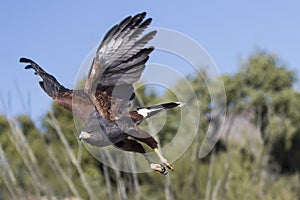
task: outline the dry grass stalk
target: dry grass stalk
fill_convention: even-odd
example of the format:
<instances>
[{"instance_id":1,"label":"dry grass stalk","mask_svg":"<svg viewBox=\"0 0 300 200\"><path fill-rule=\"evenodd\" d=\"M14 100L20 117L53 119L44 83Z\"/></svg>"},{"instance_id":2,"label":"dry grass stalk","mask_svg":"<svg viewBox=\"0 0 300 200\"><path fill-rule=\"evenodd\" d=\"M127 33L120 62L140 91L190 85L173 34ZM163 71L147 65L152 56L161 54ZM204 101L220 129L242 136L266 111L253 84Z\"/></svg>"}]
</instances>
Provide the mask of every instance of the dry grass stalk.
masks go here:
<instances>
[{"instance_id":1,"label":"dry grass stalk","mask_svg":"<svg viewBox=\"0 0 300 200\"><path fill-rule=\"evenodd\" d=\"M48 122L55 130L63 144L67 153L72 163L75 167L79 174L79 175L84 187L88 194L90 200L91 199L96 199L96 198L93 191L92 190L82 169L79 162L74 154L74 153L69 144L62 131L61 130L60 126L53 113L51 111L50 114L50 118L47 120Z\"/></svg>"}]
</instances>

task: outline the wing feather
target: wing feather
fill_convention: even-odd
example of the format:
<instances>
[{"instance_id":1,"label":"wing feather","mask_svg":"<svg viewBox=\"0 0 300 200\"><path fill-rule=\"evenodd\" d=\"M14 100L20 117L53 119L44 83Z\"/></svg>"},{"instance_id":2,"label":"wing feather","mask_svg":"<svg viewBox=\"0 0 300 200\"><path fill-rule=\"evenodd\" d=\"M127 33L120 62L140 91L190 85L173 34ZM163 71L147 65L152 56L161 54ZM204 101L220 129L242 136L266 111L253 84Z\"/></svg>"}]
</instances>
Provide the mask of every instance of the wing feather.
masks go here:
<instances>
[{"instance_id":1,"label":"wing feather","mask_svg":"<svg viewBox=\"0 0 300 200\"><path fill-rule=\"evenodd\" d=\"M98 48L87 78L84 90L90 97L97 110L104 118L112 120L123 114L130 105L129 101L135 97L132 84L139 80L145 68L145 64L149 58L149 54L153 51L154 47L144 47L155 35L157 31L153 31L143 34L150 24L152 20L151 18L144 19L147 13L143 12L132 17L130 16L121 21L120 23L114 26L107 32ZM129 115L128 110L127 113Z\"/></svg>"},{"instance_id":2,"label":"wing feather","mask_svg":"<svg viewBox=\"0 0 300 200\"><path fill-rule=\"evenodd\" d=\"M143 12L132 17L130 16L126 18L118 24L112 27L107 33L98 48L85 85L85 92L94 95L98 85L111 86L122 84L132 84L140 78L145 67L145 63L148 59L148 55L152 52L153 48L143 48L155 35L157 31L153 31L143 35L142 34L153 20L150 18L144 20L147 13ZM136 66L136 70L131 69ZM122 77L122 81L117 79ZM128 78L128 80L124 79Z\"/></svg>"},{"instance_id":3,"label":"wing feather","mask_svg":"<svg viewBox=\"0 0 300 200\"><path fill-rule=\"evenodd\" d=\"M72 112L84 122L87 123L90 115L96 111L95 107L89 97L84 91L80 90L71 90L67 88L60 84L54 76L48 73L40 66L32 60L27 58L20 58L20 62L30 64L25 67L25 69L33 69L38 76L42 79L39 83L42 89L57 103L61 106Z\"/></svg>"}]
</instances>

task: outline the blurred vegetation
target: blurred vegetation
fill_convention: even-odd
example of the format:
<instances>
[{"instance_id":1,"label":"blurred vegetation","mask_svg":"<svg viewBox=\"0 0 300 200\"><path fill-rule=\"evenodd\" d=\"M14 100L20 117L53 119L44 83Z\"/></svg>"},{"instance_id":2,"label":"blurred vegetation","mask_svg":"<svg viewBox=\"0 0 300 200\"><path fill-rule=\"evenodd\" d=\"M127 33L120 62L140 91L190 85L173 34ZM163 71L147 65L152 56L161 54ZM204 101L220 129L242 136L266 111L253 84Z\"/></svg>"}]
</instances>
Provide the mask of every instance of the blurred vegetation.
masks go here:
<instances>
[{"instance_id":1,"label":"blurred vegetation","mask_svg":"<svg viewBox=\"0 0 300 200\"><path fill-rule=\"evenodd\" d=\"M222 75L227 97L226 108L227 117L222 131L222 135L215 147L205 158L199 159L198 154L209 123L213 120L209 116L211 111L210 96L205 83L208 79L204 73L200 76L192 76L188 78L198 99L186 97L191 102L184 102L188 105L196 102L200 105L201 115L199 125L198 134L188 150L177 160L173 164L175 171L166 176L159 175L154 172L137 174L120 172L103 165L90 154L79 141L72 114L54 103L51 109L43 118L43 130L38 129L30 118L24 115L9 120L4 116L0 116L0 190L0 199L39 199L44 198L55 199L167 199L300 199L300 93L292 87L296 80L295 72L288 70L283 62L276 55L260 50L252 54L241 66L239 72L233 75ZM168 101L178 101L173 93L168 90L162 97L144 87L139 87L135 106L151 105ZM162 130L158 137L162 146L172 140L174 133L178 128L180 117L180 109L167 111L168 117ZM185 89L179 81L174 87L184 93ZM186 131L190 130L189 126L184 124ZM141 126L147 126L146 122Z\"/></svg>"}]
</instances>

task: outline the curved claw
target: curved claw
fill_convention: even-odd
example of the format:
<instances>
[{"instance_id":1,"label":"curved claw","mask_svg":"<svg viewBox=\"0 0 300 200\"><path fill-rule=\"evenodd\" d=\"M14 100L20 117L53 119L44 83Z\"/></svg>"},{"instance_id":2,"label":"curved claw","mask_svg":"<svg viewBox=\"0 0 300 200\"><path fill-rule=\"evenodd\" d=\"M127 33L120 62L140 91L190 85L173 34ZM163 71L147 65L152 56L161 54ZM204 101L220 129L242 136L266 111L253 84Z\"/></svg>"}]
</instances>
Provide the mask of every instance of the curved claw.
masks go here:
<instances>
[{"instance_id":1,"label":"curved claw","mask_svg":"<svg viewBox=\"0 0 300 200\"><path fill-rule=\"evenodd\" d=\"M170 164L167 162L162 163L169 169L172 171L174 171L174 169L171 164Z\"/></svg>"},{"instance_id":2,"label":"curved claw","mask_svg":"<svg viewBox=\"0 0 300 200\"><path fill-rule=\"evenodd\" d=\"M151 164L150 166L152 170L156 171L156 172L164 175L168 175L166 174L168 173L164 165L162 164Z\"/></svg>"}]
</instances>

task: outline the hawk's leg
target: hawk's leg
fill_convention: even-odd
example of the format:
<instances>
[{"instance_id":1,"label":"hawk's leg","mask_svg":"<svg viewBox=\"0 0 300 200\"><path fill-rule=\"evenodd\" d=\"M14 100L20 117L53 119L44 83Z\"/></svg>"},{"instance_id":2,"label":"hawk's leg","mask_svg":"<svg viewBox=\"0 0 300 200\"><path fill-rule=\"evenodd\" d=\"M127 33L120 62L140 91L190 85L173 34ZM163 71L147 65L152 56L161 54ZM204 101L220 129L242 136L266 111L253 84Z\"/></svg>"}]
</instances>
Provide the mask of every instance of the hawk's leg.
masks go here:
<instances>
[{"instance_id":1,"label":"hawk's leg","mask_svg":"<svg viewBox=\"0 0 300 200\"><path fill-rule=\"evenodd\" d=\"M168 168L173 171L175 169L170 165L172 164L168 163L167 159L165 159L159 151L158 148L158 144L156 140L148 133L147 132L140 129L136 127L137 130L131 131L129 132L131 133L130 136L131 136L137 140L142 142L146 144L152 148L159 158L162 163Z\"/></svg>"},{"instance_id":2,"label":"hawk's leg","mask_svg":"<svg viewBox=\"0 0 300 200\"><path fill-rule=\"evenodd\" d=\"M141 144L134 140L129 139L125 139L119 142L115 143L116 146L124 150L125 151L130 151L140 153L143 155L150 166L151 169L155 171L164 175L168 174L167 173L167 171L164 165L160 164L156 164L152 163L147 155L145 150Z\"/></svg>"},{"instance_id":3,"label":"hawk's leg","mask_svg":"<svg viewBox=\"0 0 300 200\"><path fill-rule=\"evenodd\" d=\"M171 165L169 162L168 164L168 162L161 154L158 149L159 148L154 148L154 151L157 155L163 164L168 168L173 171L174 171L174 169Z\"/></svg>"}]
</instances>

